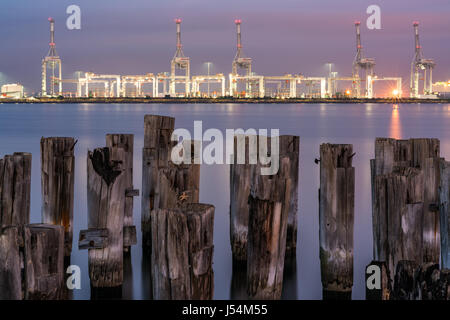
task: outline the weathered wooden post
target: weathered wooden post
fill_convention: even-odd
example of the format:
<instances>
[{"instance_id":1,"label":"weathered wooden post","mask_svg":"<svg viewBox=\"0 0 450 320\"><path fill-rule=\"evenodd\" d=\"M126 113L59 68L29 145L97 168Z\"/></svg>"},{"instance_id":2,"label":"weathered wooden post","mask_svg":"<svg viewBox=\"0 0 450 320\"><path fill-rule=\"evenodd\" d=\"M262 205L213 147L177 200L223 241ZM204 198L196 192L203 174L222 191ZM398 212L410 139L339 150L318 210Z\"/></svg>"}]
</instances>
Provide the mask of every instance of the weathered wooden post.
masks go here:
<instances>
[{"instance_id":1,"label":"weathered wooden post","mask_svg":"<svg viewBox=\"0 0 450 320\"><path fill-rule=\"evenodd\" d=\"M321 275L323 290L323 299L351 299L351 295L353 283L353 237L354 215L355 170L352 166L353 146L346 144L342 145L322 144L320 148L320 179L319 202L319 223Z\"/></svg>"},{"instance_id":2,"label":"weathered wooden post","mask_svg":"<svg viewBox=\"0 0 450 320\"><path fill-rule=\"evenodd\" d=\"M439 189L440 193L439 197L440 207L441 236L441 249L442 269L450 269L450 162L443 159L441 159L440 164L440 172L441 180Z\"/></svg>"},{"instance_id":3,"label":"weathered wooden post","mask_svg":"<svg viewBox=\"0 0 450 320\"><path fill-rule=\"evenodd\" d=\"M24 290L25 288L24 298L30 300L50 300L61 299L63 296L64 274L64 230L63 226L59 226L43 224L31 224L24 227Z\"/></svg>"},{"instance_id":4,"label":"weathered wooden post","mask_svg":"<svg viewBox=\"0 0 450 320\"><path fill-rule=\"evenodd\" d=\"M14 226L2 227L0 225L0 300L22 300L21 261L19 247L21 237L18 230L18 227Z\"/></svg>"},{"instance_id":5,"label":"weathered wooden post","mask_svg":"<svg viewBox=\"0 0 450 320\"><path fill-rule=\"evenodd\" d=\"M31 166L32 155L29 153L15 153L12 155L5 155L3 159L0 159L0 225L5 226L13 225L14 226L20 226L29 223L30 215Z\"/></svg>"},{"instance_id":6,"label":"weathered wooden post","mask_svg":"<svg viewBox=\"0 0 450 320\"><path fill-rule=\"evenodd\" d=\"M212 266L213 248L214 206L206 204L197 204L186 204L174 209L156 209L151 212L152 260L152 276L153 298L159 300L205 300L213 298L214 279Z\"/></svg>"},{"instance_id":7,"label":"weathered wooden post","mask_svg":"<svg viewBox=\"0 0 450 320\"><path fill-rule=\"evenodd\" d=\"M440 236L439 217L439 186L440 180L439 157L439 139L421 139L399 140L383 138L377 138L375 142L375 159L371 161L372 179L372 198L374 249L374 260L386 261L392 279L396 268L397 261L410 260L420 264L430 262L439 263Z\"/></svg>"},{"instance_id":8,"label":"weathered wooden post","mask_svg":"<svg viewBox=\"0 0 450 320\"><path fill-rule=\"evenodd\" d=\"M234 139L234 147L233 162L230 168L230 238L233 256L233 260L238 261L247 261L248 228L249 206L248 199L252 185L255 180L260 174L261 165L257 162L260 155L259 135L237 135ZM286 256L291 256L296 254L297 232L298 190L299 168L299 150L300 138L297 136L279 136L279 153L280 159L284 157L289 157L291 163L289 176L292 180L289 208L287 232L286 237ZM270 150L270 138L268 138L268 150ZM244 153L242 156L238 153ZM238 161L239 158L243 160Z\"/></svg>"},{"instance_id":9,"label":"weathered wooden post","mask_svg":"<svg viewBox=\"0 0 450 320\"><path fill-rule=\"evenodd\" d=\"M150 212L155 209L172 208L176 208L181 197L184 202L193 203L198 203L199 199L200 165L192 161L191 164L182 164L176 165L171 160L171 152L176 142L171 141L171 137L174 130L175 119L170 117L150 115L146 115L144 119L145 132L143 154L142 185L142 223L143 247L151 247L151 221ZM192 160L195 152L191 152Z\"/></svg>"},{"instance_id":10,"label":"weathered wooden post","mask_svg":"<svg viewBox=\"0 0 450 320\"><path fill-rule=\"evenodd\" d=\"M76 142L74 138L64 137L54 137L46 138L42 137L40 142L41 158L41 182L42 204L42 222L46 224L60 225L64 227L65 232L64 251L64 255L68 258L71 254L72 249L73 231L74 180L75 174L75 162L74 149Z\"/></svg>"},{"instance_id":11,"label":"weathered wooden post","mask_svg":"<svg viewBox=\"0 0 450 320\"><path fill-rule=\"evenodd\" d=\"M415 300L416 284L416 275L420 267L415 261L406 260L402 260L397 263L395 272L393 294L393 300Z\"/></svg>"},{"instance_id":12,"label":"weathered wooden post","mask_svg":"<svg viewBox=\"0 0 450 320\"><path fill-rule=\"evenodd\" d=\"M372 261L366 268L366 275L365 279L366 283L366 300L390 300L392 292L392 282L389 271L385 262L376 261Z\"/></svg>"},{"instance_id":13,"label":"weathered wooden post","mask_svg":"<svg viewBox=\"0 0 450 320\"><path fill-rule=\"evenodd\" d=\"M123 281L123 225L125 209L125 192L127 185L124 172L123 165L125 155L122 148L118 148L113 157L111 148L100 148L88 152L87 161L87 172L88 226L89 230L80 233L80 245L85 239L89 249L89 274L92 288L111 288L121 286Z\"/></svg>"},{"instance_id":14,"label":"weathered wooden post","mask_svg":"<svg viewBox=\"0 0 450 320\"><path fill-rule=\"evenodd\" d=\"M247 290L250 299L281 299L286 245L287 224L289 215L291 191L294 180L290 175L292 163L290 157L280 157L279 169L277 175L258 175L252 184L248 200L249 204L248 242L247 249ZM273 137L271 143L274 143Z\"/></svg>"},{"instance_id":15,"label":"weathered wooden post","mask_svg":"<svg viewBox=\"0 0 450 320\"><path fill-rule=\"evenodd\" d=\"M139 195L139 190L135 190L133 186L133 161L134 139L134 134L106 134L106 147L111 148L112 158L118 158L114 155L118 152L124 152L123 166L126 184L125 205L125 210L123 223L124 251L128 251L131 246L137 244L136 232L136 228L133 223L133 197ZM123 151L119 151L119 149L123 149Z\"/></svg>"}]
</instances>

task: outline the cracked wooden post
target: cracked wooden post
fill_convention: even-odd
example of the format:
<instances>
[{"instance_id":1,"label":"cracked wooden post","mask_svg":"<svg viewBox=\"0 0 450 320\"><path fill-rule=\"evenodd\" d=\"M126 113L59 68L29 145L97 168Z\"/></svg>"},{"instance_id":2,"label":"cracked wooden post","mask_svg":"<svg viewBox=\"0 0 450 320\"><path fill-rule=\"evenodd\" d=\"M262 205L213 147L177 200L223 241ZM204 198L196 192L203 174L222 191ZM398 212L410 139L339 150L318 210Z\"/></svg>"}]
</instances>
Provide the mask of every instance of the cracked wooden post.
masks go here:
<instances>
[{"instance_id":1,"label":"cracked wooden post","mask_svg":"<svg viewBox=\"0 0 450 320\"><path fill-rule=\"evenodd\" d=\"M351 299L353 280L353 245L355 174L355 170L352 166L353 146L346 144L341 145L324 144L320 145L320 179L319 202L319 225L321 276L323 291L323 299Z\"/></svg>"},{"instance_id":2,"label":"cracked wooden post","mask_svg":"<svg viewBox=\"0 0 450 320\"><path fill-rule=\"evenodd\" d=\"M151 235L151 211L156 209L173 208L177 207L179 198L182 197L185 202L194 203L198 203L199 199L200 165L194 162L195 153L191 151L191 164L182 164L176 165L171 160L172 149L176 142L171 141L171 137L174 130L175 119L170 117L150 115L146 115L144 119L145 132L143 153L142 186L142 225L143 247L151 247L152 240ZM196 142L189 142L191 146Z\"/></svg>"},{"instance_id":3,"label":"cracked wooden post","mask_svg":"<svg viewBox=\"0 0 450 320\"><path fill-rule=\"evenodd\" d=\"M100 233L107 234L107 240L95 246L96 242L92 239L88 241L89 245L89 274L92 288L112 288L121 286L123 282L123 225L125 209L125 192L127 185L123 166L125 154L122 148L118 148L114 154L110 148L98 148L93 151L88 151L87 160L87 173L88 227L89 229L85 235L95 231Z\"/></svg>"},{"instance_id":4,"label":"cracked wooden post","mask_svg":"<svg viewBox=\"0 0 450 320\"><path fill-rule=\"evenodd\" d=\"M124 251L129 251L130 247L137 243L136 232L136 228L133 221L133 197L140 195L139 194L139 190L134 189L133 182L133 162L134 140L134 134L106 134L106 147L111 148L112 158L118 158L114 155L118 152L124 152L124 159L123 166L126 184L125 204L125 208L123 224L123 234L124 240L123 239ZM124 151L119 151L120 148Z\"/></svg>"},{"instance_id":5,"label":"cracked wooden post","mask_svg":"<svg viewBox=\"0 0 450 320\"><path fill-rule=\"evenodd\" d=\"M260 164L258 164L259 144L258 145L259 136L255 135L237 135L234 139L234 147L233 162L230 167L230 239L233 256L233 260L238 261L247 261L248 226L249 208L248 199L253 182L260 174ZM297 136L279 136L279 151L280 159L286 156L290 158L291 164L289 174L292 180L286 240L286 256L289 257L296 254L297 232L298 190L299 168L299 150L300 138ZM238 162L238 152L246 153ZM267 142L270 146L270 137Z\"/></svg>"},{"instance_id":6,"label":"cracked wooden post","mask_svg":"<svg viewBox=\"0 0 450 320\"><path fill-rule=\"evenodd\" d=\"M274 175L255 175L255 180L252 184L248 200L249 204L249 212L247 258L247 290L250 299L281 299L285 256L287 227L290 205L291 192L294 182L290 174L292 163L290 157L284 156L279 158L279 171ZM273 137L271 143L275 143Z\"/></svg>"},{"instance_id":7,"label":"cracked wooden post","mask_svg":"<svg viewBox=\"0 0 450 320\"><path fill-rule=\"evenodd\" d=\"M405 260L410 260L420 264L429 262L438 263L440 248L439 197L440 171L439 164L439 139L421 139L399 140L384 138L377 138L375 142L375 159L371 160L372 178L372 203L374 250L374 259L386 262L392 278L395 272L398 261ZM406 224L408 228L401 227Z\"/></svg>"},{"instance_id":8,"label":"cracked wooden post","mask_svg":"<svg viewBox=\"0 0 450 320\"><path fill-rule=\"evenodd\" d=\"M208 300L213 298L214 286L214 278L212 266L213 248L214 205L195 203L197 204L184 204L174 209L156 209L151 212L152 260L152 266L151 270L152 276L153 298L157 300Z\"/></svg>"},{"instance_id":9,"label":"cracked wooden post","mask_svg":"<svg viewBox=\"0 0 450 320\"><path fill-rule=\"evenodd\" d=\"M63 298L64 288L63 289L65 272L64 267L64 240L65 236L64 227L46 224L32 224L24 226L24 290L24 298L28 300L55 300Z\"/></svg>"},{"instance_id":10,"label":"cracked wooden post","mask_svg":"<svg viewBox=\"0 0 450 320\"><path fill-rule=\"evenodd\" d=\"M15 153L12 155L5 155L3 159L0 159L0 226L21 226L30 222L30 201L31 179L31 167L32 155L29 153Z\"/></svg>"},{"instance_id":11,"label":"cracked wooden post","mask_svg":"<svg viewBox=\"0 0 450 320\"><path fill-rule=\"evenodd\" d=\"M443 159L441 159L440 164L440 172L441 180L439 189L440 193L439 197L440 209L441 237L441 249L442 269L450 269L450 162Z\"/></svg>"},{"instance_id":12,"label":"cracked wooden post","mask_svg":"<svg viewBox=\"0 0 450 320\"><path fill-rule=\"evenodd\" d=\"M69 258L72 251L73 229L74 184L75 172L75 162L74 149L76 142L75 138L65 137L52 137L46 138L42 137L40 142L41 158L41 175L42 211L42 222L46 224L60 225L64 227L65 235L64 255Z\"/></svg>"},{"instance_id":13,"label":"cracked wooden post","mask_svg":"<svg viewBox=\"0 0 450 320\"><path fill-rule=\"evenodd\" d=\"M416 285L415 281L416 275L420 267L420 265L414 261L408 260L400 260L396 265L394 281L393 292L393 300L415 300Z\"/></svg>"}]
</instances>

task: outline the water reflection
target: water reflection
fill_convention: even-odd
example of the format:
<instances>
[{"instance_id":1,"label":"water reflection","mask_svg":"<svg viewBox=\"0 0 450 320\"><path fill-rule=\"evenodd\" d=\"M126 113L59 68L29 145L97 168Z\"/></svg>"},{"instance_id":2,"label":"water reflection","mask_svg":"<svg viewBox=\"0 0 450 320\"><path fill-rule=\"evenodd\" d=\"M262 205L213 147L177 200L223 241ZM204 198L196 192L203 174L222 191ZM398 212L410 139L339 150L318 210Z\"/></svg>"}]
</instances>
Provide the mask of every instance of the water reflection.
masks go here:
<instances>
[{"instance_id":1,"label":"water reflection","mask_svg":"<svg viewBox=\"0 0 450 320\"><path fill-rule=\"evenodd\" d=\"M391 116L390 131L390 138L401 139L402 137L402 129L400 119L399 109L399 105L395 104L394 103L392 110Z\"/></svg>"}]
</instances>

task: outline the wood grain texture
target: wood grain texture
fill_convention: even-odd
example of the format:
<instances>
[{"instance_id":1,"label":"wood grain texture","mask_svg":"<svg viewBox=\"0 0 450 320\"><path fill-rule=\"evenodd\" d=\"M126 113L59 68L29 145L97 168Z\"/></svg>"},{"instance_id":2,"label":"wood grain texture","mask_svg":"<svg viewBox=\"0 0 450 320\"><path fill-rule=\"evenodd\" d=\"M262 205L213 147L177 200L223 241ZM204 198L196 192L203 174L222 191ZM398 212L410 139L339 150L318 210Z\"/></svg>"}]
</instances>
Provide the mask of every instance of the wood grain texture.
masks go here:
<instances>
[{"instance_id":1,"label":"wood grain texture","mask_svg":"<svg viewBox=\"0 0 450 320\"><path fill-rule=\"evenodd\" d=\"M319 228L320 250L321 275L324 297L336 295L331 293L342 294L347 298L351 292L353 284L353 238L354 216L355 169L352 167L353 145L343 145L321 144L320 149L320 179L319 202Z\"/></svg>"},{"instance_id":2,"label":"wood grain texture","mask_svg":"<svg viewBox=\"0 0 450 320\"><path fill-rule=\"evenodd\" d=\"M397 262L403 260L410 260L420 264L430 262L439 263L440 243L439 198L440 172L439 158L440 146L438 139L421 139L399 140L378 137L375 141L375 159L371 161L373 234L374 240L374 259L387 262L390 273L393 278Z\"/></svg>"},{"instance_id":3,"label":"wood grain texture","mask_svg":"<svg viewBox=\"0 0 450 320\"><path fill-rule=\"evenodd\" d=\"M259 136L254 136L236 135L234 139L234 146L233 163L230 167L230 239L233 256L234 261L247 261L248 227L249 207L248 200L253 181L257 181L257 177L261 175L261 165L258 160L260 155L260 141ZM295 255L297 242L298 191L299 171L299 158L300 138L297 136L279 136L279 155L281 160L284 157L289 157L291 163L289 175L292 180L286 240L286 256L290 256ZM245 146L245 154L243 163L238 163L238 151L241 144ZM267 138L267 150L271 151L271 139Z\"/></svg>"},{"instance_id":4,"label":"wood grain texture","mask_svg":"<svg viewBox=\"0 0 450 320\"><path fill-rule=\"evenodd\" d=\"M88 174L87 189L88 211L88 229L108 229L108 246L102 249L89 249L89 274L91 282L91 286L96 288L115 287L121 286L123 281L123 228L125 208L125 191L127 186L127 182L125 178L123 165L125 155L122 148L118 148L113 154L111 148L99 148L92 151L88 151L87 160L87 170Z\"/></svg>"},{"instance_id":5,"label":"wood grain texture","mask_svg":"<svg viewBox=\"0 0 450 320\"><path fill-rule=\"evenodd\" d=\"M75 138L65 137L52 137L46 138L42 137L40 142L41 164L41 184L42 204L41 211L43 223L63 226L65 231L65 256L70 256L72 251L73 233L73 218L74 196L75 164L74 148L76 143Z\"/></svg>"},{"instance_id":6,"label":"wood grain texture","mask_svg":"<svg viewBox=\"0 0 450 320\"><path fill-rule=\"evenodd\" d=\"M0 226L20 226L29 223L30 217L30 201L31 179L31 167L32 157L30 153L15 153L12 155L5 155L3 159L0 159Z\"/></svg>"},{"instance_id":7,"label":"wood grain texture","mask_svg":"<svg viewBox=\"0 0 450 320\"><path fill-rule=\"evenodd\" d=\"M139 190L135 190L133 184L133 164L134 142L134 134L106 134L106 147L111 148L112 155L113 159L120 148L124 154L123 163L122 165L124 170L123 174L125 175L124 179L126 180L125 203L124 222L123 220L124 230L124 251L128 251L131 246L137 244L136 234L133 219L133 197L139 195Z\"/></svg>"},{"instance_id":8,"label":"wood grain texture","mask_svg":"<svg viewBox=\"0 0 450 320\"><path fill-rule=\"evenodd\" d=\"M250 194L248 199L249 207L248 241L247 250L247 291L250 299L281 299L285 256L287 228L290 206L291 189L294 182L291 176L291 168L293 164L290 157L286 156L280 159L280 167L278 173L272 176L264 175L257 175L251 185Z\"/></svg>"},{"instance_id":9,"label":"wood grain texture","mask_svg":"<svg viewBox=\"0 0 450 320\"><path fill-rule=\"evenodd\" d=\"M21 262L19 248L19 228L14 226L10 226L8 227L0 227L0 300L22 300L22 297Z\"/></svg>"},{"instance_id":10,"label":"wood grain texture","mask_svg":"<svg viewBox=\"0 0 450 320\"><path fill-rule=\"evenodd\" d=\"M213 249L214 206L205 204L186 204L178 208L172 209L156 209L151 212L152 236L152 278L153 298L159 300L208 300L213 298L214 286L214 276L212 267Z\"/></svg>"},{"instance_id":11,"label":"wood grain texture","mask_svg":"<svg viewBox=\"0 0 450 320\"><path fill-rule=\"evenodd\" d=\"M28 300L50 300L61 299L63 296L64 274L64 228L60 226L41 224L32 224L24 226L24 298Z\"/></svg>"},{"instance_id":12,"label":"wood grain texture","mask_svg":"<svg viewBox=\"0 0 450 320\"><path fill-rule=\"evenodd\" d=\"M191 164L182 164L176 165L171 160L171 152L176 143L171 141L171 137L174 129L175 119L170 117L146 115L144 119L145 132L143 154L142 185L142 203L141 224L144 247L150 247L152 242L151 237L151 218L150 214L152 210L166 208L176 208L180 203L180 198L185 203L198 203L199 199L200 169L200 164L193 164L194 152L191 152ZM191 149L195 142L187 142Z\"/></svg>"}]
</instances>

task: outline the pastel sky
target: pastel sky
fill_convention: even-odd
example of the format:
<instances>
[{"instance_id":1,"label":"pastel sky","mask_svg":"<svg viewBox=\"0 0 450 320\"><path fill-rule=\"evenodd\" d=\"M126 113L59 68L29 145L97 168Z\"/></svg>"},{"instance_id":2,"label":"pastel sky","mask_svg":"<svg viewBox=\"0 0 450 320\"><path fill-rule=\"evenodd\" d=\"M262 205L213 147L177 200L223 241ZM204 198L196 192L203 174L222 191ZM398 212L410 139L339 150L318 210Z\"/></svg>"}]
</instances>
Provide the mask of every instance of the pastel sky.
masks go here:
<instances>
[{"instance_id":1,"label":"pastel sky","mask_svg":"<svg viewBox=\"0 0 450 320\"><path fill-rule=\"evenodd\" d=\"M421 40L425 57L436 59L437 65L434 75L436 81L450 79L450 1L446 0L215 0L0 0L0 33L2 45L0 51L0 83L11 82L21 82L29 92L40 90L40 61L48 50L48 16L56 19L56 48L63 61L63 78L72 78L74 71L90 71L98 73L125 74L139 74L164 72L170 70L170 60L175 52L175 31L174 18L182 17L182 37L184 53L191 58L192 74L206 74L205 61L213 62L212 72L228 74L231 70L231 62L235 53L235 33L234 18L242 19L242 35L245 54L254 59L253 72L266 75L281 75L287 73L300 73L312 76L322 76L326 74L326 62L333 62L335 70L342 76L349 76L355 51L354 20L362 20L362 39L365 56L375 58L377 63L375 71L379 76L402 76L406 87L409 82L409 71L414 49L412 21L420 21ZM80 5L82 13L82 30L67 30L66 25L66 7L72 4ZM381 6L382 30L368 30L365 26L367 6L374 4Z\"/></svg>"}]
</instances>

